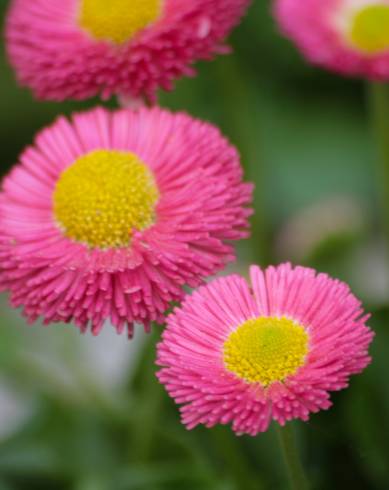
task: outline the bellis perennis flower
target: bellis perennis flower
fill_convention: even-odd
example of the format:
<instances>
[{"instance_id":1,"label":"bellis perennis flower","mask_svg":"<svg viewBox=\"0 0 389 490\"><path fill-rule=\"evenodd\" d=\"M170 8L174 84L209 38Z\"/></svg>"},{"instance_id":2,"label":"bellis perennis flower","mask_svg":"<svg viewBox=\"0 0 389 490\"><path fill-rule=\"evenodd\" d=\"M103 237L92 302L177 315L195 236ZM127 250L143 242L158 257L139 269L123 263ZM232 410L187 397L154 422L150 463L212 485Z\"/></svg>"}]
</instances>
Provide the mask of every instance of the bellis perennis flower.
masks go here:
<instances>
[{"instance_id":1,"label":"bellis perennis flower","mask_svg":"<svg viewBox=\"0 0 389 490\"><path fill-rule=\"evenodd\" d=\"M137 112L122 110L111 113L102 108L74 115L71 123L63 117L37 136L34 146L26 149L17 165L5 179L0 197L0 289L10 291L13 306L22 308L30 322L42 317L45 322L73 322L84 331L90 324L95 335L99 332L105 320L110 320L120 333L127 325L130 336L135 322L149 326L151 321L162 322L170 302L182 300L185 284L194 287L235 258L231 242L247 236L248 218L252 211L245 206L251 201L252 185L243 183L238 154L213 126L193 119L184 114L175 114L159 109L143 109Z\"/></svg>"},{"instance_id":2,"label":"bellis perennis flower","mask_svg":"<svg viewBox=\"0 0 389 490\"><path fill-rule=\"evenodd\" d=\"M275 0L275 14L284 33L294 41L310 62L333 70L339 73L371 79L385 81L389 80L389 0Z\"/></svg>"},{"instance_id":3,"label":"bellis perennis flower","mask_svg":"<svg viewBox=\"0 0 389 490\"><path fill-rule=\"evenodd\" d=\"M17 0L12 0L6 25L6 37L9 56L21 83L31 88L38 98L60 100L69 98L82 99L100 94L104 99L114 94L126 97L137 98L143 96L154 99L157 88L171 89L174 80L182 76L195 74L192 65L196 60L209 59L216 54L226 52L224 40L246 11L250 0Z\"/></svg>"},{"instance_id":4,"label":"bellis perennis flower","mask_svg":"<svg viewBox=\"0 0 389 490\"><path fill-rule=\"evenodd\" d=\"M216 424L230 424L237 433L255 435L266 430L273 419L282 425L293 419L308 420L310 413L331 407L330 392L346 388L351 375L361 372L370 362L368 348L373 336L372 331L366 326L367 316L363 312L360 302L353 296L346 284L309 269L286 264L263 271L256 265L251 268L251 287L238 275L220 278L199 289L168 317L168 324L158 348L159 379L177 403L183 405L181 409L183 423L190 429L202 423L210 428Z\"/></svg>"}]
</instances>

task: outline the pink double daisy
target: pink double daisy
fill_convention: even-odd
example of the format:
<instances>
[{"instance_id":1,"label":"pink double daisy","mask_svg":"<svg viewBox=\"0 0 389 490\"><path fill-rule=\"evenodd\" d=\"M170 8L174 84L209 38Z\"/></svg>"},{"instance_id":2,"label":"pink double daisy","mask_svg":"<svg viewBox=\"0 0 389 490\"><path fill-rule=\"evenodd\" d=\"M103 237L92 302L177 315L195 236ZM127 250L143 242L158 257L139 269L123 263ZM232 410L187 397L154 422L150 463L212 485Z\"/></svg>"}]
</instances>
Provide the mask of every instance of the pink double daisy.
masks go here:
<instances>
[{"instance_id":1,"label":"pink double daisy","mask_svg":"<svg viewBox=\"0 0 389 490\"><path fill-rule=\"evenodd\" d=\"M284 33L295 43L310 62L335 71L342 74L383 81L389 80L389 0L275 0L275 15Z\"/></svg>"},{"instance_id":2,"label":"pink double daisy","mask_svg":"<svg viewBox=\"0 0 389 490\"><path fill-rule=\"evenodd\" d=\"M6 26L6 35L8 52L20 83L31 88L36 96L43 99L63 100L69 98L82 99L100 94L104 99L114 94L137 98L143 96L154 99L157 88L171 89L174 79L195 74L191 64L198 60L210 59L215 55L226 51L224 40L246 11L250 0L27 0L12 0Z\"/></svg>"},{"instance_id":3,"label":"pink double daisy","mask_svg":"<svg viewBox=\"0 0 389 490\"><path fill-rule=\"evenodd\" d=\"M330 392L346 388L351 375L361 372L371 362L367 351L374 334L366 325L368 316L364 314L360 303L352 294L346 284L310 269L285 264L262 271L257 265L251 268L251 287L238 275L220 278L199 289L168 317L168 324L158 348L159 379L177 403L183 405L181 409L183 423L190 429L202 423L210 428L216 424L230 424L237 433L255 435L266 430L273 419L282 425L293 419L308 420L310 413L331 407Z\"/></svg>"},{"instance_id":4,"label":"pink double daisy","mask_svg":"<svg viewBox=\"0 0 389 490\"><path fill-rule=\"evenodd\" d=\"M111 113L100 108L74 115L71 122L62 117L38 135L34 144L23 153L18 164L5 179L0 197L0 290L10 290L13 307L23 307L26 317L32 322L42 316L45 322L74 322L83 331L90 326L96 335L107 319L121 332L127 326L131 336L134 322L149 326L151 321L162 322L170 302L182 300L185 285L195 287L235 258L231 242L247 237L248 220L251 210L246 207L251 201L252 185L242 183L242 171L237 152L212 125L192 119L184 114L174 114L160 109L122 110Z\"/></svg>"}]
</instances>

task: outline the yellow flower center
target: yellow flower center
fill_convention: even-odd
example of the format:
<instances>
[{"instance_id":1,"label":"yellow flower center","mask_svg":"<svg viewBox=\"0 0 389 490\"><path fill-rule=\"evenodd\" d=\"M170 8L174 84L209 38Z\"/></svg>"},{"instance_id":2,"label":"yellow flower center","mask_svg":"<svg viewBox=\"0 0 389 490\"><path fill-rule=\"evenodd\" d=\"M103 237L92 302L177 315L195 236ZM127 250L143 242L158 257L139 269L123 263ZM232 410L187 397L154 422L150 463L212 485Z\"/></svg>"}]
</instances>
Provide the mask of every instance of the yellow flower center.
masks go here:
<instances>
[{"instance_id":1,"label":"yellow flower center","mask_svg":"<svg viewBox=\"0 0 389 490\"><path fill-rule=\"evenodd\" d=\"M147 167L134 153L108 150L96 150L81 157L62 173L56 185L53 196L54 214L56 221L67 237L95 248L104 249L114 247L128 246L134 230L142 230L152 225L155 218L155 207L159 194L153 176Z\"/></svg>"},{"instance_id":2,"label":"yellow flower center","mask_svg":"<svg viewBox=\"0 0 389 490\"><path fill-rule=\"evenodd\" d=\"M223 347L223 358L225 367L240 378L251 383L260 383L265 387L276 381L282 381L289 376L295 374L304 363L308 350L308 334L302 326L287 318L269 317L262 317L248 320L230 334Z\"/></svg>"},{"instance_id":3,"label":"yellow flower center","mask_svg":"<svg viewBox=\"0 0 389 490\"><path fill-rule=\"evenodd\" d=\"M79 19L79 25L97 40L107 40L119 44L125 43L132 38L139 32L157 20L162 14L162 0L81 0Z\"/></svg>"},{"instance_id":4,"label":"yellow flower center","mask_svg":"<svg viewBox=\"0 0 389 490\"><path fill-rule=\"evenodd\" d=\"M377 54L389 50L389 5L374 4L366 7L359 11L354 17L351 29L350 36L352 44L360 50L369 54Z\"/></svg>"}]
</instances>

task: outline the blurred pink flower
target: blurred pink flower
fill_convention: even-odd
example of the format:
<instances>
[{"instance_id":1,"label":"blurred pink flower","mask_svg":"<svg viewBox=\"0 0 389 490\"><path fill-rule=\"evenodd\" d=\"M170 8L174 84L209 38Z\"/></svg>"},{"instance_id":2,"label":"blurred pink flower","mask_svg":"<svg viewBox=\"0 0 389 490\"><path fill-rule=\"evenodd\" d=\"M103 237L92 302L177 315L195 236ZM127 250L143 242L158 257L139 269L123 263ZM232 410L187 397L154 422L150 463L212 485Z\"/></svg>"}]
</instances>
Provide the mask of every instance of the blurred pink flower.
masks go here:
<instances>
[{"instance_id":1,"label":"blurred pink flower","mask_svg":"<svg viewBox=\"0 0 389 490\"><path fill-rule=\"evenodd\" d=\"M71 122L62 117L38 135L34 146L27 148L21 157L20 162L5 179L0 197L0 290L11 290L12 306L24 308L24 313L31 322L42 316L45 322L75 322L83 332L91 325L93 333L98 333L108 318L120 333L127 326L131 336L134 322L149 326L151 321L162 322L170 302L182 300L185 284L195 288L207 277L224 268L225 264L234 259L234 250L230 242L247 237L252 185L242 183L242 171L237 152L214 127L183 114L175 114L159 109L123 110L112 112L100 108L74 115Z\"/></svg>"},{"instance_id":2,"label":"blurred pink flower","mask_svg":"<svg viewBox=\"0 0 389 490\"><path fill-rule=\"evenodd\" d=\"M251 268L252 289L243 277L236 275L221 278L199 289L168 317L168 324L158 348L159 379L176 402L183 405L181 409L183 423L190 429L202 423L210 428L216 424L231 424L236 433L253 435L266 430L273 419L283 426L287 421L298 418L307 421L310 413L331 407L330 393L347 387L350 375L361 372L369 363L368 348L374 334L365 324L368 318L363 312L360 302L353 296L346 284L310 269L285 264L262 271L257 265Z\"/></svg>"},{"instance_id":3,"label":"blurred pink flower","mask_svg":"<svg viewBox=\"0 0 389 490\"><path fill-rule=\"evenodd\" d=\"M194 75L193 63L198 60L211 59L214 55L227 52L224 40L246 11L250 0L133 0L129 2L124 0L12 0L6 24L6 35L8 54L21 84L30 87L36 96L42 99L62 100L70 98L81 99L98 95L107 98L114 94L134 98L145 96L154 101L157 88L171 90L174 80L181 77Z\"/></svg>"},{"instance_id":4,"label":"blurred pink flower","mask_svg":"<svg viewBox=\"0 0 389 490\"><path fill-rule=\"evenodd\" d=\"M309 61L315 64L335 71L341 74L383 81L389 80L389 0L275 0L274 12L283 32L295 43Z\"/></svg>"}]
</instances>

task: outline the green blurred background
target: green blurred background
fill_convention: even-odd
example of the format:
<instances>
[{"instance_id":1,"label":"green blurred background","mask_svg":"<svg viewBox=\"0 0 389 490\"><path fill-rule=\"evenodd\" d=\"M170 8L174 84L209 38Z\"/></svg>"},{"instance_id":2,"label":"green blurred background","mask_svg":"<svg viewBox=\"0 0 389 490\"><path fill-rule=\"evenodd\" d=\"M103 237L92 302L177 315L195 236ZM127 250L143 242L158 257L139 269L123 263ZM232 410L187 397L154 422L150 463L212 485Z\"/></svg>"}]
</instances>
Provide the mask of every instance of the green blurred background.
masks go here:
<instances>
[{"instance_id":1,"label":"green blurred background","mask_svg":"<svg viewBox=\"0 0 389 490\"><path fill-rule=\"evenodd\" d=\"M342 79L308 66L287 41L281 38L271 17L269 1L256 1L248 16L231 38L235 54L199 66L199 77L180 81L175 92L161 95L161 105L186 111L219 125L240 150L247 178L256 182L256 212L253 239L239 245L239 262L231 268L245 274L249 262L267 263L288 260L313 266L348 281L373 315L371 323L377 334L372 350L375 362L361 375L353 378L349 389L333 396L334 408L313 416L308 424L295 422L302 455L314 489L389 489L389 392L387 380L389 352L389 279L386 249L380 226L378 180L364 83ZM154 350L159 331L148 342L140 330L131 344L107 327L100 337L80 336L73 326L27 327L20 315L7 307L7 298L2 295L0 342L0 490L178 490L279 490L288 489L274 428L256 438L237 438L226 428L186 430L179 423L178 410L152 377ZM1 170L3 175L14 164L24 146L31 143L36 132L62 112L69 113L97 103L39 103L17 85L2 50L0 57L0 100ZM0 19L4 17L7 1L0 0Z\"/></svg>"}]
</instances>

